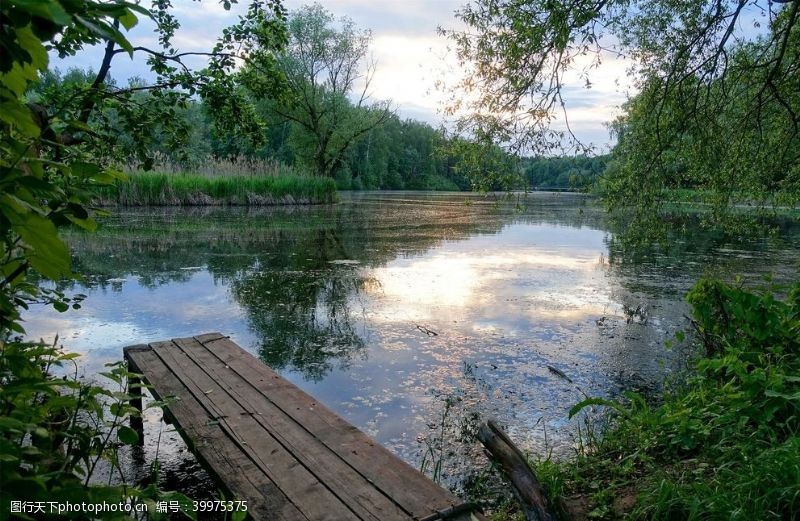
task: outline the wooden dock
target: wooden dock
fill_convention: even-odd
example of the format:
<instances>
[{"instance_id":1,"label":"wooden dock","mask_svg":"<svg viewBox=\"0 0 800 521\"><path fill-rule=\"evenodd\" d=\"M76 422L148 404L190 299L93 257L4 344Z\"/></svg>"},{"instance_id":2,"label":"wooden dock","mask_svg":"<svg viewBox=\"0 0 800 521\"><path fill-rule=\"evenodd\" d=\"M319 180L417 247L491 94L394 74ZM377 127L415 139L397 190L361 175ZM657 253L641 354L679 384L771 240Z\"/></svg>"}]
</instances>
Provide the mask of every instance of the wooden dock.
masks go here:
<instances>
[{"instance_id":1,"label":"wooden dock","mask_svg":"<svg viewBox=\"0 0 800 521\"><path fill-rule=\"evenodd\" d=\"M327 520L416 521L452 520L463 521L485 519L467 504L433 482L221 334L211 334L127 347L124 351L130 370L141 374L156 399L168 400L164 415L176 426L190 448L226 492L238 500L244 500L253 519L305 521Z\"/></svg>"}]
</instances>

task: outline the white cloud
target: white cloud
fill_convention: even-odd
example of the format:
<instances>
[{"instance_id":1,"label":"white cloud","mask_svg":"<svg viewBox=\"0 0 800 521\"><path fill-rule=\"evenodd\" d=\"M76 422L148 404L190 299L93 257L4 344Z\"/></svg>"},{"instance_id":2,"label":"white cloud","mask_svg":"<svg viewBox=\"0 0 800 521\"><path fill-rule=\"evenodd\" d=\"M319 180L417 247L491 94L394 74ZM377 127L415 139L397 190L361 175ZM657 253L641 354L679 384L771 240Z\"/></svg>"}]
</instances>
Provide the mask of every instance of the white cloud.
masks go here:
<instances>
[{"instance_id":1,"label":"white cloud","mask_svg":"<svg viewBox=\"0 0 800 521\"><path fill-rule=\"evenodd\" d=\"M373 99L391 99L401 116L419 119L435 125L442 120L439 113L449 94L436 89L437 79L453 85L460 72L454 57L448 50L448 41L436 33L439 26L458 27L453 14L465 0L411 0L405 1L329 0L322 4L338 17L347 16L353 19L359 27L373 30L372 55L378 65L370 91ZM589 68L589 60L577 62L573 70L566 75L565 97L572 126L595 143L608 143L608 135L603 123L612 120L631 85L627 73L628 62L606 55L601 65L587 71L593 88L587 90L583 88L585 81L577 71ZM200 3L188 0L175 0L174 11L182 24L174 39L174 45L181 51L208 51L225 27L235 22L247 6L246 0L226 12L217 1L209 0ZM112 76L123 84L131 76L149 77L144 55L132 61L124 55L118 55L113 62ZM64 60L54 59L54 65L64 69L73 66L98 69L103 50L97 46L85 50L78 55ZM145 20L128 35L134 45L155 45L153 24ZM289 0L284 3L289 10L297 9L307 2ZM203 66L203 58L192 60L192 65ZM555 125L563 125L563 117Z\"/></svg>"}]
</instances>

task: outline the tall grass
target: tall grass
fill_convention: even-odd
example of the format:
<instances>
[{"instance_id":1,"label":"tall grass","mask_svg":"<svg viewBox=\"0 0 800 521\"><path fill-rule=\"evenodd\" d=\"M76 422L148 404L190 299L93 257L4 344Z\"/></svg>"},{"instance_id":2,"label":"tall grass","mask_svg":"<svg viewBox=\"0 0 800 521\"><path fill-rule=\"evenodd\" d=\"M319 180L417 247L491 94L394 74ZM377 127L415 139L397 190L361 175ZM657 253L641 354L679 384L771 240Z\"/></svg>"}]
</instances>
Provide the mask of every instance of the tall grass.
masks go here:
<instances>
[{"instance_id":1,"label":"tall grass","mask_svg":"<svg viewBox=\"0 0 800 521\"><path fill-rule=\"evenodd\" d=\"M800 356L800 281L788 288L772 287L752 291L703 278L687 296L693 310L691 321L698 347L705 352L696 362L694 374L687 375L681 385L666 394L660 404L651 404L638 394L626 393L626 402L612 402L598 398L588 399L573 408L572 414L587 405L608 404L613 423L599 437L593 438L576 459L554 465L538 465L539 476L557 500L571 514L600 519L770 519L800 519ZM683 342L683 332L675 337Z\"/></svg>"},{"instance_id":2,"label":"tall grass","mask_svg":"<svg viewBox=\"0 0 800 521\"><path fill-rule=\"evenodd\" d=\"M190 172L194 174L209 177L242 176L275 176L298 175L299 168L271 158L250 158L241 156L228 159L209 157L194 160L187 164L178 162L174 162L163 156L157 157L152 171L170 174L182 174ZM133 173L142 172L134 165L130 165L125 169L126 173Z\"/></svg>"},{"instance_id":3,"label":"tall grass","mask_svg":"<svg viewBox=\"0 0 800 521\"><path fill-rule=\"evenodd\" d=\"M102 205L145 206L177 206L319 204L336 202L337 198L335 182L328 178L295 175L273 176L250 176L232 175L221 177L211 177L203 175L189 174L142 173L130 173L128 180L110 187L105 187L98 189L96 202Z\"/></svg>"}]
</instances>

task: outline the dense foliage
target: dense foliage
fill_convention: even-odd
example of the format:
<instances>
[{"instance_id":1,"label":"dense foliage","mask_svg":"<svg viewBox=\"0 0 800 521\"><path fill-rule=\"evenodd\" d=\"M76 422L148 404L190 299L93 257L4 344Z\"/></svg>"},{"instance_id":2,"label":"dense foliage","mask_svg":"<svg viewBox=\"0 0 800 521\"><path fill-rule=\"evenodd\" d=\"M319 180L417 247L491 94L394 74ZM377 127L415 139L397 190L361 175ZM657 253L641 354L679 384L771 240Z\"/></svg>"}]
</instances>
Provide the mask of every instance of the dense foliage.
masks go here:
<instances>
[{"instance_id":1,"label":"dense foliage","mask_svg":"<svg viewBox=\"0 0 800 521\"><path fill-rule=\"evenodd\" d=\"M75 354L66 353L54 346L17 342L4 342L0 354L0 513L0 519L121 519L144 518L143 512L151 512L147 519L167 519L166 514L156 513L156 501L177 501L189 517L194 517L188 498L178 493L164 493L156 487L157 462L150 468L150 485L131 484L121 464L121 447L135 445L140 441L137 432L125 424L141 414L131 403L134 395L129 373L121 363L115 363L103 374L111 384L102 386L84 383L78 378ZM67 512L51 508L50 504L71 505L89 504L93 508L102 508L103 504L116 506L118 510L97 514L77 511ZM26 507L12 508L12 501L25 502ZM56 375L66 372L63 378Z\"/></svg>"},{"instance_id":2,"label":"dense foliage","mask_svg":"<svg viewBox=\"0 0 800 521\"><path fill-rule=\"evenodd\" d=\"M664 1L499 2L495 0L479 0L464 7L458 15L468 29L449 33L468 72L461 87L467 94L455 98L469 105L451 107L451 111L468 110L458 123L462 131L493 140L515 153L547 153L555 148L585 148L568 129L559 133L550 126L556 116L568 119L565 87L576 88L574 77L582 77L590 88L588 72L605 60L627 57L631 65L629 76L637 93L625 107L625 114L613 127L618 139L603 192L610 208L624 215L645 235L659 225L658 213L669 199L669 188L707 189L715 223L725 220L737 204L761 206L795 204L800 200L800 29L800 2L719 1L693 2Z\"/></svg>"},{"instance_id":3,"label":"dense foliage","mask_svg":"<svg viewBox=\"0 0 800 521\"><path fill-rule=\"evenodd\" d=\"M634 209L634 222L641 231L658 229L657 212L670 202L676 189L688 189L703 196L696 198L711 209L704 217L707 222L730 227L738 222L731 217L731 209L743 205L754 207L763 213L772 212L777 208L796 205L800 200L800 101L800 26L794 23L798 2L793 8L782 11L770 26L770 35L785 36L786 46L775 47L771 38L762 37L753 42L735 44L726 53L726 75L709 78L697 78L674 87L667 85L669 78L649 77L639 94L628 103L625 115L613 125L620 141L614 151L614 161L604 180L604 192L611 208L623 212L630 206ZM766 55L776 62L766 67L757 66Z\"/></svg>"},{"instance_id":4,"label":"dense foliage","mask_svg":"<svg viewBox=\"0 0 800 521\"><path fill-rule=\"evenodd\" d=\"M573 157L535 158L527 158L522 160L522 169L524 177L530 187L538 189L556 188L560 189L585 190L593 188L598 182L601 176L605 172L608 161L608 156L590 156L581 155Z\"/></svg>"},{"instance_id":5,"label":"dense foliage","mask_svg":"<svg viewBox=\"0 0 800 521\"><path fill-rule=\"evenodd\" d=\"M299 175L316 173L307 158L312 157L315 145L298 123L284 120L273 111L269 100L255 103L256 115L264 125L261 139L255 141L240 133L220 134L215 131L211 104L201 99L188 101L173 114L174 122L189 129L188 139L176 143L173 134L161 131L157 122L151 127L152 132L146 147L146 155L152 163L148 164L140 160L135 147L126 146L137 138L122 125L113 125L122 162L132 171L151 166L156 170L191 172L201 170L210 175L227 175L231 169L237 173L280 175L294 173ZM478 168L469 169L463 158L467 156L482 157L482 151L467 140L448 136L442 131L425 123L389 114L381 123L353 140L331 172L339 189L356 189L469 190L487 183ZM74 88L72 83L83 83L94 75L89 71L71 69L65 72L50 71L41 82L29 92L32 97L45 88ZM509 184L491 183L487 186L499 189L523 187L522 179L517 174L518 164L498 146L492 152L502 160L502 173L514 181ZM546 179L563 172L561 166L547 169ZM148 104L149 94L139 93L139 103ZM347 110L355 112L374 110L350 106ZM559 159L541 159L539 165L552 161L558 163ZM546 186L568 186L545 182Z\"/></svg>"},{"instance_id":6,"label":"dense foliage","mask_svg":"<svg viewBox=\"0 0 800 521\"><path fill-rule=\"evenodd\" d=\"M331 173L340 189L401 189L466 190L471 189L471 179L458 169L458 157L447 148L449 141L443 132L425 123L412 120L403 120L394 114L389 114L383 122L353 140ZM271 114L268 107L264 107L262 112L268 125L266 142L257 148L233 139L221 140L214 138L206 138L210 146L206 153L218 158L235 158L244 162L256 160L276 160L291 166L300 171L308 171L307 162L303 159L313 153L313 142L304 137L305 133L296 123L282 121ZM350 107L353 112L369 110Z\"/></svg>"},{"instance_id":7,"label":"dense foliage","mask_svg":"<svg viewBox=\"0 0 800 521\"><path fill-rule=\"evenodd\" d=\"M113 383L111 388L79 380L76 372L63 373L76 355L62 353L57 347L22 341L18 334L24 333L20 312L33 302L51 304L59 311L80 307L81 295L71 297L35 282L33 276L57 281L72 276L69 251L56 232L58 226L75 225L91 231L95 226L89 201L95 190L122 178L118 127L125 128L140 160L149 163L151 121L161 121L160 132L180 134L179 120L172 117L188 97L197 91L206 99L216 99L223 124L247 125L248 104L242 96L228 95L237 59L256 59L269 66L271 53L284 42L282 7L277 3L255 3L238 24L226 31L213 51L206 53L210 65L201 71L192 71L181 62L189 53L179 53L169 44L178 26L167 1L154 1L151 11L131 2L69 1L45 0L34 2L13 0L0 3L0 464L0 519L30 515L10 513L10 500L84 502L94 504L100 501L140 503L158 496L155 485L140 490L128 487L120 469L117 447L138 442L136 433L121 423L136 412L131 405L129 374L119 365L104 374ZM92 80L84 76L67 88L53 87L48 74L48 52L68 57L95 43L104 46L103 60ZM132 83L120 89L107 80L112 60L119 54L145 53L157 80L152 84ZM161 50L132 46L123 33L138 23L138 16L155 21ZM100 468L120 486L98 485L96 473ZM64 519L65 514L49 514L47 506L36 518ZM128 514L116 511L98 517L120 518ZM85 518L87 514L73 511L65 517ZM137 93L146 91L149 95L145 103Z\"/></svg>"},{"instance_id":8,"label":"dense foliage","mask_svg":"<svg viewBox=\"0 0 800 521\"><path fill-rule=\"evenodd\" d=\"M567 499L576 494L589 500L592 518L612 518L629 513L635 518L654 519L793 519L800 515L800 378L800 283L788 288L767 288L756 291L705 279L698 282L687 298L693 309L692 323L701 355L695 364L695 373L664 396L662 405L652 406L640 395L629 393L625 404L590 398L573 409L572 414L589 405L610 404L613 428L593 440L576 461L555 467L545 463L540 469L554 492ZM633 496L638 501L627 506L632 512L622 512L616 497Z\"/></svg>"}]
</instances>

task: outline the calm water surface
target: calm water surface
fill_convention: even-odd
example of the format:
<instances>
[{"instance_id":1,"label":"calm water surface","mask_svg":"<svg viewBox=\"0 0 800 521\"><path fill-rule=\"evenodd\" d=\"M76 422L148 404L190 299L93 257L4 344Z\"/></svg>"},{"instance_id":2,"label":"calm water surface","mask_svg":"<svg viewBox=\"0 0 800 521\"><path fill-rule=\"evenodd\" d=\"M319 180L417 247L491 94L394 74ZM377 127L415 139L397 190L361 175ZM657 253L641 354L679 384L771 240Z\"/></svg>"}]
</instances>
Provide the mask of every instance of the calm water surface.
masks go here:
<instances>
[{"instance_id":1,"label":"calm water surface","mask_svg":"<svg viewBox=\"0 0 800 521\"><path fill-rule=\"evenodd\" d=\"M583 394L609 396L626 389L655 389L686 360L679 350L666 351L663 341L686 324L683 297L693 281L708 270L728 277L740 274L751 280L764 273L793 276L800 255L797 225L784 223L778 238L729 244L698 228L674 239L668 252L654 250L632 259L620 255L603 213L587 196L532 194L520 204L497 204L495 198L466 194L364 193L348 195L336 206L300 208L117 209L95 235L68 234L77 269L86 279L67 289L87 295L81 310L60 314L48 308L33 308L25 317L28 336L50 338L57 332L68 349L84 353L83 371L90 379L106 362L121 359L122 346L219 330L338 413L416 466L439 429L448 396L453 404L444 423L452 435L474 416L497 418L527 450L568 450L575 425L566 420L568 410ZM154 456L154 440L161 434L160 456L166 458L167 471L192 473L194 463L155 409L148 414L148 456ZM564 372L572 384L547 367Z\"/></svg>"}]
</instances>

